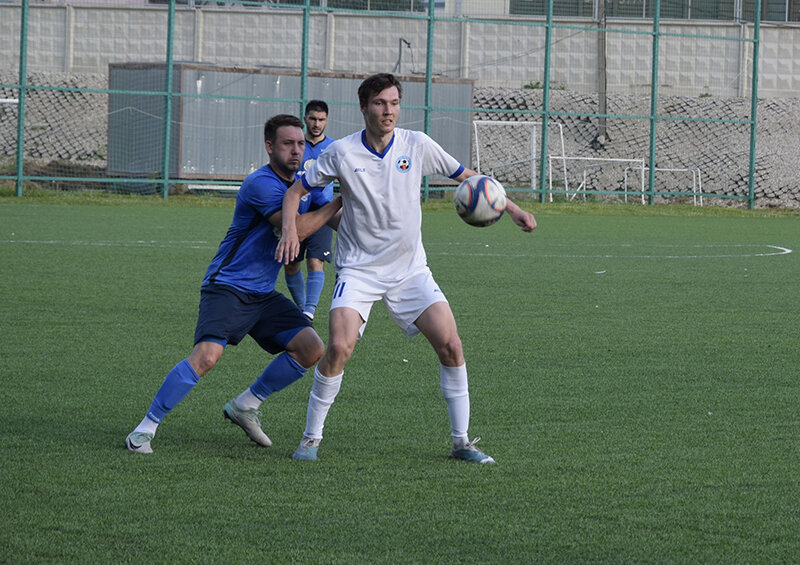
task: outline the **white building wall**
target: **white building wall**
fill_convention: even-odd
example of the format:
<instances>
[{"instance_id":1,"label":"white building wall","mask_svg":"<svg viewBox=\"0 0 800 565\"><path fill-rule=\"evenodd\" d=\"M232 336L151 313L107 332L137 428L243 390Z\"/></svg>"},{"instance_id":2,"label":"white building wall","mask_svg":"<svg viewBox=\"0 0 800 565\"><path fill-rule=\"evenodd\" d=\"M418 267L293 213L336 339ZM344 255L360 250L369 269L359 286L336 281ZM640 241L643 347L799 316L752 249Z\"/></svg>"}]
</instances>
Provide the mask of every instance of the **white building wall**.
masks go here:
<instances>
[{"instance_id":1,"label":"white building wall","mask_svg":"<svg viewBox=\"0 0 800 565\"><path fill-rule=\"evenodd\" d=\"M167 9L150 6L32 4L29 11L27 66L30 71L106 73L110 62L163 62L166 53ZM225 8L176 8L173 57L177 61L194 61L224 65L301 67L301 11L226 6ZM470 20L436 21L433 59L436 75L474 80L476 85L516 88L543 82L545 29L540 20L504 19L502 24ZM392 70L401 59L401 74L425 73L427 20L421 17L404 18L382 14L313 13L310 19L309 65L311 69L361 73ZM752 42L724 41L718 37L752 37L752 27L734 23L662 21L662 32L700 37L661 36L659 54L659 93L666 95L745 96L750 90ZM650 26L643 22L611 20L606 40L608 92L642 94L650 91L652 39ZM598 74L597 36L589 20L559 21L553 31L551 66L551 87L594 93ZM761 30L759 97L800 97L800 25L763 25ZM0 2L0 69L16 69L19 62L19 6ZM500 17L509 0L498 0L479 4L487 16ZM469 8L467 0L446 2L445 11Z\"/></svg>"},{"instance_id":2,"label":"white building wall","mask_svg":"<svg viewBox=\"0 0 800 565\"><path fill-rule=\"evenodd\" d=\"M761 42L761 56L759 66L759 97L800 97L800 31L797 27L771 26L765 29L761 28L762 39L765 34L770 38L770 42ZM794 95L786 94L793 91Z\"/></svg>"}]
</instances>

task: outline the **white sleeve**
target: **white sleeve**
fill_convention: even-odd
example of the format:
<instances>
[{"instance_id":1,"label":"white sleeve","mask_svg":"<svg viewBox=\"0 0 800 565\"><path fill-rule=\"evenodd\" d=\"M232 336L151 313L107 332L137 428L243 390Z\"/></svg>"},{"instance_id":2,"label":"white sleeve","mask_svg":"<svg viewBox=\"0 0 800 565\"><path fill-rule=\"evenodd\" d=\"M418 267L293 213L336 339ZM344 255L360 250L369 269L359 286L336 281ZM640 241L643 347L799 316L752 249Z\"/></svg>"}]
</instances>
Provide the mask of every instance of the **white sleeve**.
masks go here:
<instances>
[{"instance_id":1,"label":"white sleeve","mask_svg":"<svg viewBox=\"0 0 800 565\"><path fill-rule=\"evenodd\" d=\"M310 190L314 188L322 189L338 178L338 152L334 150L333 143L320 154L320 155L308 169L302 178L305 187Z\"/></svg>"},{"instance_id":2,"label":"white sleeve","mask_svg":"<svg viewBox=\"0 0 800 565\"><path fill-rule=\"evenodd\" d=\"M425 134L420 134L418 141L423 145L423 175L439 175L451 178L459 175L464 168L460 162L448 153L435 141Z\"/></svg>"}]
</instances>

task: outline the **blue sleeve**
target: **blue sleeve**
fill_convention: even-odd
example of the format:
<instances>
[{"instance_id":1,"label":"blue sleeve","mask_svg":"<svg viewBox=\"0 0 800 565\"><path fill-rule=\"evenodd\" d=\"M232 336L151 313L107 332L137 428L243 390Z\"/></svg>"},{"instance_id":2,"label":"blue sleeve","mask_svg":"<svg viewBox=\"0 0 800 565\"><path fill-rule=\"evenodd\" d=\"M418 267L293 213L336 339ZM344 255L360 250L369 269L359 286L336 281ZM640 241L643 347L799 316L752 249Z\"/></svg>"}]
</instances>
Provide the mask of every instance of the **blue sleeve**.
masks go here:
<instances>
[{"instance_id":1,"label":"blue sleeve","mask_svg":"<svg viewBox=\"0 0 800 565\"><path fill-rule=\"evenodd\" d=\"M334 193L333 187L333 183L329 183L324 189L320 191L316 190L310 191L310 195L312 204L316 207L320 207L332 201Z\"/></svg>"},{"instance_id":2,"label":"blue sleeve","mask_svg":"<svg viewBox=\"0 0 800 565\"><path fill-rule=\"evenodd\" d=\"M265 218L267 218L276 212L281 210L284 196L286 189L285 184L279 180L266 175L258 175L247 178L240 189L240 195L245 203L254 209Z\"/></svg>"}]
</instances>

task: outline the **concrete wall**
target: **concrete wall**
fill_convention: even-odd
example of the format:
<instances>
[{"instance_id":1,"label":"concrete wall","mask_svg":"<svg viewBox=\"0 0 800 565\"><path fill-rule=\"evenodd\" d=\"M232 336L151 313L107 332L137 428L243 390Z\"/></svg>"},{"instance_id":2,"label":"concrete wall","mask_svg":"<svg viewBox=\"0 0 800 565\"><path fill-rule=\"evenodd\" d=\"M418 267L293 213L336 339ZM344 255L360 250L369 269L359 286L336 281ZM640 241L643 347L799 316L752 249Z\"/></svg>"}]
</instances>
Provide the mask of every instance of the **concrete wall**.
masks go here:
<instances>
[{"instance_id":1,"label":"concrete wall","mask_svg":"<svg viewBox=\"0 0 800 565\"><path fill-rule=\"evenodd\" d=\"M166 53L167 9L153 6L87 6L35 4L30 6L27 63L29 71L89 73L106 73L110 62L163 62ZM173 59L223 65L300 67L302 14L295 10L212 5L201 8L179 7L176 11ZM465 20L436 21L434 64L437 76L474 79L476 85L517 88L543 81L544 29L541 20L506 19L496 23ZM659 92L665 95L738 97L749 95L752 60L752 42L735 40L752 38L752 26L734 23L662 21L662 32L681 35L661 37L659 68ZM376 14L313 13L310 21L309 68L324 71L364 73L392 70L399 63L402 74L425 73L427 21L423 18L405 18ZM609 21L606 47L609 93L641 94L650 92L652 40L648 23L614 20ZM581 92L596 92L599 60L597 34L588 20L559 20L553 34L551 85ZM800 97L800 26L795 24L765 25L761 29L761 54L758 97ZM20 7L0 2L0 69L16 69L19 62Z\"/></svg>"}]
</instances>

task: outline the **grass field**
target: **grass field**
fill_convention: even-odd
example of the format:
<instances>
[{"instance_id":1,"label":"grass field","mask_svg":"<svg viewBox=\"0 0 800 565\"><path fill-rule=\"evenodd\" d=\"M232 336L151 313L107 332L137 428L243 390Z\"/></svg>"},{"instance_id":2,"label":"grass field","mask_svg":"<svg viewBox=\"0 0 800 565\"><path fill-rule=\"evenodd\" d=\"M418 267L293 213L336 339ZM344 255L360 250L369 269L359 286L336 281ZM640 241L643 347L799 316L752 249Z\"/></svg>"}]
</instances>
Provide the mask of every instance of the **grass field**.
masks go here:
<instances>
[{"instance_id":1,"label":"grass field","mask_svg":"<svg viewBox=\"0 0 800 565\"><path fill-rule=\"evenodd\" d=\"M609 206L535 206L539 229L524 235L507 220L487 229L468 228L447 206L431 206L424 214L424 234L429 262L458 319L470 374L473 433L499 464L483 467L450 460L447 420L434 353L422 338L405 339L379 304L346 372L343 389L332 409L317 464L290 460L304 425L309 376L264 403L262 421L275 446L260 450L222 418L222 404L246 387L272 358L248 340L230 350L158 430L152 457L125 451L123 438L140 421L163 377L191 349L201 277L230 221L233 201L66 198L62 201L0 197L0 331L0 372L5 406L0 423L0 563L230 562L235 563L580 563L720 563L797 562L800 557L800 369L800 216L671 207ZM316 324L323 338L328 335L324 307ZM329 302L332 272L322 302Z\"/></svg>"}]
</instances>

